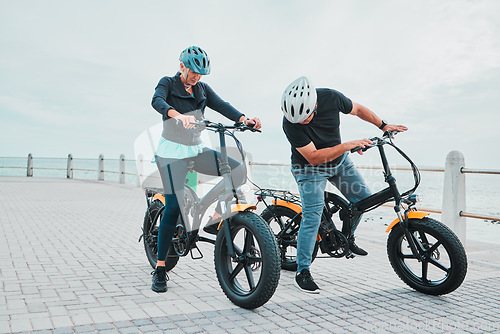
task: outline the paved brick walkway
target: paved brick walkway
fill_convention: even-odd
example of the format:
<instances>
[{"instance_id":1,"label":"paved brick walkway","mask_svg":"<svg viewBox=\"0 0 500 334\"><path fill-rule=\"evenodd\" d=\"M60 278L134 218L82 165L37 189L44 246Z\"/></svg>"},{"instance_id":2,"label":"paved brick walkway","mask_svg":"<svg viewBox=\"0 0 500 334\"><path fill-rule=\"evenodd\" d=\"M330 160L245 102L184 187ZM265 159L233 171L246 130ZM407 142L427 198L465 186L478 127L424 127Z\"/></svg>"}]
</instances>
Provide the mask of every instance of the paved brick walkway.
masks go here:
<instances>
[{"instance_id":1,"label":"paved brick walkway","mask_svg":"<svg viewBox=\"0 0 500 334\"><path fill-rule=\"evenodd\" d=\"M183 258L170 274L169 291L163 295L150 291L151 276L142 245L138 243L146 202L140 189L116 184L74 180L12 177L0 177L0 333L25 332L81 333L86 332L124 333L161 332L186 333L259 333L263 332L290 333L358 333L414 332L453 333L500 332L500 266L498 246L468 242L469 270L465 283L457 290L447 296L436 297L420 294L407 287L392 270L386 256L384 227L378 221L384 209L366 216L366 221L359 229L359 244L370 252L369 256L352 260L317 258L312 267L313 276L323 292L318 296L300 293L293 285L293 273L282 271L280 284L273 298L261 308L251 311L235 307L225 296L219 287L214 270L211 245L200 244L205 259Z\"/></svg>"}]
</instances>

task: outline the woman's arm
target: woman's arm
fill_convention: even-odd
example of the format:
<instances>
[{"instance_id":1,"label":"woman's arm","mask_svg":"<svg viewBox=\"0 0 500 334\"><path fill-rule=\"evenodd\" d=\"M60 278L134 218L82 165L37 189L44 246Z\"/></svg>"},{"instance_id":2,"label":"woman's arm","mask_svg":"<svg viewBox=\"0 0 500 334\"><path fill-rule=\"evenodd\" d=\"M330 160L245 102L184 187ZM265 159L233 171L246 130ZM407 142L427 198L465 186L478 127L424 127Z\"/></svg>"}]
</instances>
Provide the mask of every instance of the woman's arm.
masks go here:
<instances>
[{"instance_id":1,"label":"woman's arm","mask_svg":"<svg viewBox=\"0 0 500 334\"><path fill-rule=\"evenodd\" d=\"M152 99L152 107L158 112L165 118L174 117L169 115L170 109L175 111L173 107L168 104L166 100L170 91L170 87L171 83L166 76L159 81L159 82L155 89L155 92Z\"/></svg>"}]
</instances>

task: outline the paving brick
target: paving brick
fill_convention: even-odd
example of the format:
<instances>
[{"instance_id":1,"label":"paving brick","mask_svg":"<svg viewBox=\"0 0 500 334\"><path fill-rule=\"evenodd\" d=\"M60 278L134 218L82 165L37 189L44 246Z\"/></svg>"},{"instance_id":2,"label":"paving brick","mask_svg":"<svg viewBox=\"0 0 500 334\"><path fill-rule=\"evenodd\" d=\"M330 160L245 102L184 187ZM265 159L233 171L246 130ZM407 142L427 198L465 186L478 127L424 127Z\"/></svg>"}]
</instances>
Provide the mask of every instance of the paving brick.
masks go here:
<instances>
[{"instance_id":1,"label":"paving brick","mask_svg":"<svg viewBox=\"0 0 500 334\"><path fill-rule=\"evenodd\" d=\"M92 325L80 325L78 326L74 326L73 329L75 333L95 333L95 327Z\"/></svg>"},{"instance_id":2,"label":"paving brick","mask_svg":"<svg viewBox=\"0 0 500 334\"><path fill-rule=\"evenodd\" d=\"M12 332L19 332L32 331L33 329L30 321L28 321L21 319L10 320L10 327Z\"/></svg>"},{"instance_id":3,"label":"paving brick","mask_svg":"<svg viewBox=\"0 0 500 334\"><path fill-rule=\"evenodd\" d=\"M8 320L0 320L0 333L9 333L10 331L10 325Z\"/></svg>"},{"instance_id":4,"label":"paving brick","mask_svg":"<svg viewBox=\"0 0 500 334\"><path fill-rule=\"evenodd\" d=\"M251 311L239 308L230 302L221 291L213 267L213 245L198 244L205 258L198 261L183 258L169 275L171 279L167 293L158 295L150 290L151 268L146 261L142 244L137 242L145 209L143 192L139 189L112 184L59 179L15 178L6 183L0 178L0 332L43 330L52 324L57 332L101 332L128 333L161 331L179 333L178 323L187 333L202 330L212 333L241 332L305 333L309 331L344 333L351 332L396 332L434 323L433 333L452 331L438 327L445 318L467 326L457 329L467 332L497 332L500 320L496 306L500 303L500 268L486 267L471 263L466 281L459 289L448 295L438 297L428 296L415 292L398 279L387 260L384 228L377 223L379 209L366 215L366 221L359 228L360 239L370 252L367 258L343 259L316 259L311 269L323 292L319 296L301 293L293 285L293 273L282 271L279 287L271 300L262 307ZM467 253L472 257L498 253L499 248L487 246L478 253ZM28 200L33 209L26 212L21 205ZM490 324L490 329L474 327L473 323Z\"/></svg>"},{"instance_id":5,"label":"paving brick","mask_svg":"<svg viewBox=\"0 0 500 334\"><path fill-rule=\"evenodd\" d=\"M32 326L33 330L46 330L53 329L54 327L50 318L48 317L41 317L37 318L32 318L31 321Z\"/></svg>"}]
</instances>

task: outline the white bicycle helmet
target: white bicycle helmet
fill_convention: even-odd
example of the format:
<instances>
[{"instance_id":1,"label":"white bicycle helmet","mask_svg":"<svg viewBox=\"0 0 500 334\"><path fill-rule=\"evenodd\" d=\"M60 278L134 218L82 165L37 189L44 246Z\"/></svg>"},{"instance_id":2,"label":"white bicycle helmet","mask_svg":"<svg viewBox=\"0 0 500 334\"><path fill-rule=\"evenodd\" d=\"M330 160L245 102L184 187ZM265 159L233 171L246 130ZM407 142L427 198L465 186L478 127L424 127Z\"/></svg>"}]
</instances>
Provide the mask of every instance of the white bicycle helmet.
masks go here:
<instances>
[{"instance_id":1,"label":"white bicycle helmet","mask_svg":"<svg viewBox=\"0 0 500 334\"><path fill-rule=\"evenodd\" d=\"M308 78L303 76L292 82L285 90L282 96L281 104L281 108L286 119L292 123L300 123L309 117L315 108L317 100L317 93L314 85Z\"/></svg>"}]
</instances>

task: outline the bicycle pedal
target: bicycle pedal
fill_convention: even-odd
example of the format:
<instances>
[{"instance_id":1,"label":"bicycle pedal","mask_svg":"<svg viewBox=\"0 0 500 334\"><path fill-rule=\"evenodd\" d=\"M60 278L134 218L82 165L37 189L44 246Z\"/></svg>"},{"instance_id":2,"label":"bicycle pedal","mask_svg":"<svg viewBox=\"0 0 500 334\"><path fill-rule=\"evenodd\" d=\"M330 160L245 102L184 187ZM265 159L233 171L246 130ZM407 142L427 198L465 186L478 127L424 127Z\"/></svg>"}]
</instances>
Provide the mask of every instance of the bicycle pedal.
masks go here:
<instances>
[{"instance_id":1,"label":"bicycle pedal","mask_svg":"<svg viewBox=\"0 0 500 334\"><path fill-rule=\"evenodd\" d=\"M346 259L352 259L356 257L356 255L350 251L345 255Z\"/></svg>"}]
</instances>

